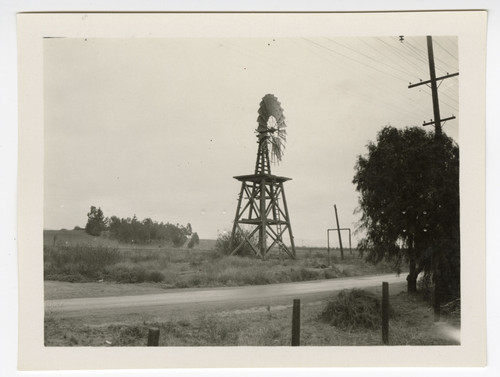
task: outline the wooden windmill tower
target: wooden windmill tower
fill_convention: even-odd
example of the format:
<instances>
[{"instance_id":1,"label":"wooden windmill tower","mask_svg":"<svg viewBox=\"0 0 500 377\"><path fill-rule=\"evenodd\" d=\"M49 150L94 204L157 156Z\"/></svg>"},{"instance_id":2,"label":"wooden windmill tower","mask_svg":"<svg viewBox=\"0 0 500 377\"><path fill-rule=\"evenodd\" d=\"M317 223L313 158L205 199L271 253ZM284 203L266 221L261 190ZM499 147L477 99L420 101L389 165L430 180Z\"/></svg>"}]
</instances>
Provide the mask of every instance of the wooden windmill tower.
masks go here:
<instances>
[{"instance_id":1,"label":"wooden windmill tower","mask_svg":"<svg viewBox=\"0 0 500 377\"><path fill-rule=\"evenodd\" d=\"M286 139L286 126L281 105L277 98L272 94L268 94L263 97L259 109L257 134L258 142L258 150L254 174L233 177L241 182L241 187L231 237L231 255L238 253L244 244L248 244L257 255L264 259L273 248L277 248L292 258L296 256L293 236L283 183L291 179L271 174L271 158L274 163L281 161ZM257 233L259 242L257 248L250 240ZM243 232L243 225L252 229L247 233ZM287 235L287 241L283 237ZM284 244L288 241L289 245Z\"/></svg>"}]
</instances>

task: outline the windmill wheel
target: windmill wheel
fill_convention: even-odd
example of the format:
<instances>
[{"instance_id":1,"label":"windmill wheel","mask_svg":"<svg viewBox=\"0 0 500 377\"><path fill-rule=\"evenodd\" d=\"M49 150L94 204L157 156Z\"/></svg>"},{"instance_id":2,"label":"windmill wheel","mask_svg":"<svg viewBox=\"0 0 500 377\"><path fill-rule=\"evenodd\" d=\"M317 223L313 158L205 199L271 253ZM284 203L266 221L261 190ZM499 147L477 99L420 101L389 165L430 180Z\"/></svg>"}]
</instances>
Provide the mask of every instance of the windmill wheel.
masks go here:
<instances>
[{"instance_id":1,"label":"windmill wheel","mask_svg":"<svg viewBox=\"0 0 500 377\"><path fill-rule=\"evenodd\" d=\"M257 132L258 134L259 142L268 142L271 146L271 159L275 162L281 161L285 147L286 137L286 125L282 107L281 104L275 96L271 94L266 94L260 103L257 120L258 124Z\"/></svg>"}]
</instances>

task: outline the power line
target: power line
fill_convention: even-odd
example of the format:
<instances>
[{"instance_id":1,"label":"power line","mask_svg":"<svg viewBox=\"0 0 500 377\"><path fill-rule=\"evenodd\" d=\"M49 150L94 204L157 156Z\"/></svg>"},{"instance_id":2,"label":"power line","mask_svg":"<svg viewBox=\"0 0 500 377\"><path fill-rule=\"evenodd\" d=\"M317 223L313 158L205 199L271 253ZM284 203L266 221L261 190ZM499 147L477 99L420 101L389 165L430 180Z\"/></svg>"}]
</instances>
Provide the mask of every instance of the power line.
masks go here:
<instances>
[{"instance_id":1,"label":"power line","mask_svg":"<svg viewBox=\"0 0 500 377\"><path fill-rule=\"evenodd\" d=\"M287 64L285 64L274 59L272 64L267 57L248 49L230 44L226 42L224 47L242 52L259 60L263 61L267 64L282 69L284 67L294 72L294 74L299 74L302 76L307 76L314 79L324 85L332 86L334 83L329 81L329 76L317 77L319 76L312 75L310 71L299 70ZM380 98L366 95L361 93L344 90L344 94L348 96L360 98L370 103L380 105L392 111L400 113L402 115L406 116L414 110L411 110L406 112L396 105L383 101ZM347 65L342 67L352 69L352 65ZM325 59L329 62L331 60ZM403 78L401 81L405 81ZM316 54L317 56L321 56Z\"/></svg>"},{"instance_id":2,"label":"power line","mask_svg":"<svg viewBox=\"0 0 500 377\"><path fill-rule=\"evenodd\" d=\"M327 38L330 41L340 46L350 50L373 61L377 63L382 64L390 68L402 73L406 75L408 72L406 71L390 65L378 59L376 59L372 57L361 52L355 50L349 47L344 45L337 41Z\"/></svg>"},{"instance_id":3,"label":"power line","mask_svg":"<svg viewBox=\"0 0 500 377\"><path fill-rule=\"evenodd\" d=\"M396 79L405 82L407 81L402 78L398 77L392 74L385 71L380 70L374 67L360 61L351 57L345 55L335 50L329 48L325 46L310 40L306 38L302 38L312 44L338 55L350 60L381 73L392 77Z\"/></svg>"},{"instance_id":4,"label":"power line","mask_svg":"<svg viewBox=\"0 0 500 377\"><path fill-rule=\"evenodd\" d=\"M451 57L458 62L458 58L452 54L443 46L436 40L434 42L443 50Z\"/></svg>"},{"instance_id":5,"label":"power line","mask_svg":"<svg viewBox=\"0 0 500 377\"><path fill-rule=\"evenodd\" d=\"M426 64L428 64L427 58L424 52L423 52L416 47L410 42L406 42L405 40L406 45L417 55L415 55L418 59ZM440 58L436 56L434 60L446 66L452 70L456 70L456 67L446 62ZM446 70L441 69L443 68L438 68L439 71L446 72Z\"/></svg>"},{"instance_id":6,"label":"power line","mask_svg":"<svg viewBox=\"0 0 500 377\"><path fill-rule=\"evenodd\" d=\"M396 48L395 47L390 45L386 42L380 38L377 37L377 40L384 46L389 47L390 51L392 51L398 58L402 59L411 65L417 70L419 74L414 76L419 77L420 77L421 73L426 74L424 67L411 60L411 59Z\"/></svg>"}]
</instances>

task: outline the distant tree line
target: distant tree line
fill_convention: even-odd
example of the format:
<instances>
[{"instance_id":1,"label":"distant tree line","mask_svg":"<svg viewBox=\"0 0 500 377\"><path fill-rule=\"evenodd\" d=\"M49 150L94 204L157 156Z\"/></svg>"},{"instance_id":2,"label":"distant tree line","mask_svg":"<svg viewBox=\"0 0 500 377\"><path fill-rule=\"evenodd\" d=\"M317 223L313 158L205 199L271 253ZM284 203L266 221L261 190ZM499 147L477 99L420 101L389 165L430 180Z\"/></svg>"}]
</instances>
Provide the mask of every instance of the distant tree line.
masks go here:
<instances>
[{"instance_id":1,"label":"distant tree line","mask_svg":"<svg viewBox=\"0 0 500 377\"><path fill-rule=\"evenodd\" d=\"M109 231L110 236L121 242L142 244L156 242L172 242L173 246L178 247L184 245L189 237L191 237L190 248L199 243L199 238L197 234L192 231L191 224L184 225L159 222L152 220L150 217L140 221L135 215L131 218L120 218L116 216L112 216L106 219L101 209L92 206L89 213L87 214L88 218L87 224L85 230L89 235L98 236L104 231Z\"/></svg>"}]
</instances>

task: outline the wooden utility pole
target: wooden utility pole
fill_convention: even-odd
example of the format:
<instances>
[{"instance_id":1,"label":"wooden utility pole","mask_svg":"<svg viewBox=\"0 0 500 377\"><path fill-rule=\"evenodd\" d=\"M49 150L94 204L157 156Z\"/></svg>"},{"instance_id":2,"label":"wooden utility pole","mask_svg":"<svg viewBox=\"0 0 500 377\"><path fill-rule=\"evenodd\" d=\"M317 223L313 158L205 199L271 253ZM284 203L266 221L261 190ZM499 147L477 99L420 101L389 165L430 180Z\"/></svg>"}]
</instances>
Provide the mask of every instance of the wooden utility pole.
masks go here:
<instances>
[{"instance_id":1,"label":"wooden utility pole","mask_svg":"<svg viewBox=\"0 0 500 377\"><path fill-rule=\"evenodd\" d=\"M437 85L435 70L434 57L433 50L432 37L427 35L427 44L428 52L429 68L431 84L432 99L433 103L433 107L435 130L435 136L437 140L441 137L442 133L440 114L439 105Z\"/></svg>"},{"instance_id":2,"label":"wooden utility pole","mask_svg":"<svg viewBox=\"0 0 500 377\"><path fill-rule=\"evenodd\" d=\"M427 36L427 43L429 66L430 80L422 81L418 83L409 85L408 88L413 88L418 86L430 84L432 96L434 120L432 120L429 122L424 122L423 126L434 124L435 126L435 136L436 140L440 140L442 133L442 127L441 122L444 121L455 119L454 115L441 120L440 112L439 107L438 90L438 81L459 75L459 73L448 74L440 77L436 77L435 68L433 48L432 36Z\"/></svg>"},{"instance_id":3,"label":"wooden utility pole","mask_svg":"<svg viewBox=\"0 0 500 377\"><path fill-rule=\"evenodd\" d=\"M337 209L336 205L334 205L336 221L337 225L338 235L340 248L341 254L341 258L343 261L344 257L343 247L342 243L341 232L338 218Z\"/></svg>"},{"instance_id":4,"label":"wooden utility pole","mask_svg":"<svg viewBox=\"0 0 500 377\"><path fill-rule=\"evenodd\" d=\"M441 163L442 149L441 145L442 137L442 128L441 123L448 120L455 119L455 115L444 119L441 119L439 107L438 90L438 81L459 75L459 73L448 74L440 77L436 77L433 47L432 36L427 36L427 43L430 80L425 81L415 84L410 83L409 88L430 84L432 96L434 120L428 122L424 122L423 126L434 124L435 128L435 138L437 150L439 154L438 163ZM441 277L440 268L442 251L439 250L433 257L431 264L433 272L435 275L434 298L433 307L434 305L434 322L440 321L441 283ZM438 174L435 185L439 192L442 192L443 185L442 176ZM439 209L436 209L436 216L439 222L442 217Z\"/></svg>"}]
</instances>

